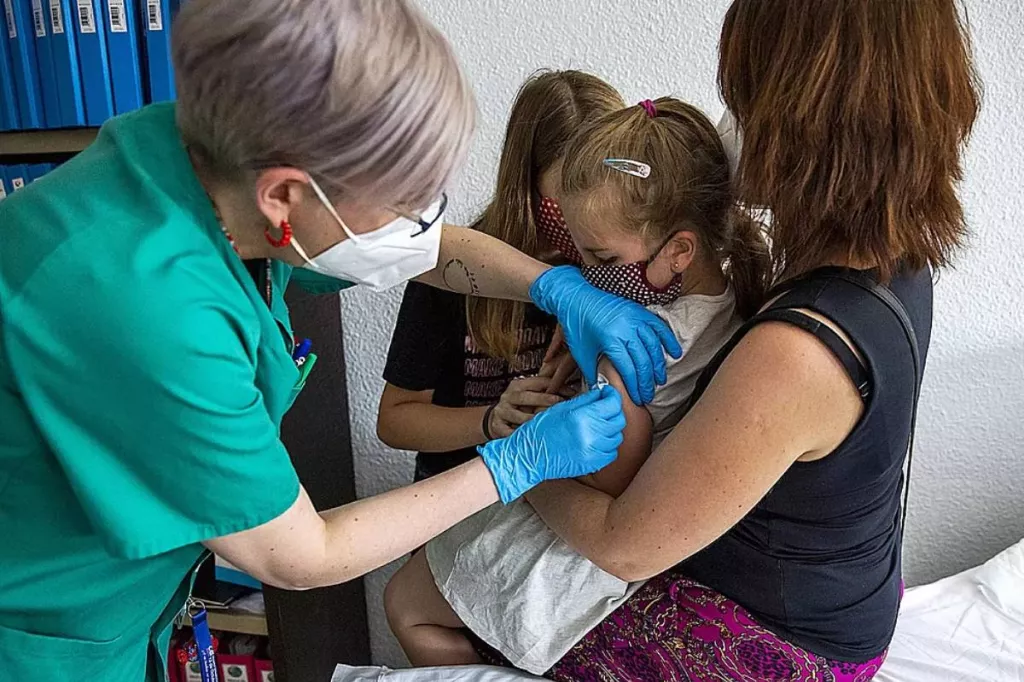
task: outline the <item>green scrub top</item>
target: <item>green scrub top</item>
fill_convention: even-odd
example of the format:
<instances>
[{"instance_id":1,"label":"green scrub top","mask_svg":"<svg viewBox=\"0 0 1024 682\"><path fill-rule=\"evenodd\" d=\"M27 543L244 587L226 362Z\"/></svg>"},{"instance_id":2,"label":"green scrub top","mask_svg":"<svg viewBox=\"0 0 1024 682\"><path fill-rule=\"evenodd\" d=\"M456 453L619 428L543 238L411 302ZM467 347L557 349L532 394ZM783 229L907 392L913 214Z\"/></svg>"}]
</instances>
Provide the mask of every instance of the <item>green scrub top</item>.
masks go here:
<instances>
[{"instance_id":1,"label":"green scrub top","mask_svg":"<svg viewBox=\"0 0 1024 682\"><path fill-rule=\"evenodd\" d=\"M192 569L204 551L199 542L256 527L279 516L296 501L300 484L279 436L280 421L297 394L299 374L291 358L290 323L282 295L293 270L281 262L272 265L273 299L271 308L220 230L211 203L195 175L175 124L175 105L162 103L109 121L91 147L44 178L0 202L0 529L0 680L139 682L164 679L171 622L187 595ZM311 290L335 291L348 285L296 270ZM151 645L160 663L146 666Z\"/></svg>"}]
</instances>

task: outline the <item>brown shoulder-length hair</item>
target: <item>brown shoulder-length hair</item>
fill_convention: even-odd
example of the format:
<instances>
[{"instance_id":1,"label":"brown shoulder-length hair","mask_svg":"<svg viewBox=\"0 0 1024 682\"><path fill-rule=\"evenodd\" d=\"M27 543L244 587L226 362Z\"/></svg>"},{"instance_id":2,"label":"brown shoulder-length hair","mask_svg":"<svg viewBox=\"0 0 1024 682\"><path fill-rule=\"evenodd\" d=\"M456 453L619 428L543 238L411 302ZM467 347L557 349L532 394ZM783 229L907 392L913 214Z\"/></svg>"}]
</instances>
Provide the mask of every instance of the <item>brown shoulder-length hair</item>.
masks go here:
<instances>
[{"instance_id":1,"label":"brown shoulder-length hair","mask_svg":"<svg viewBox=\"0 0 1024 682\"><path fill-rule=\"evenodd\" d=\"M532 257L537 254L537 233L534 213L538 205L538 185L542 175L561 161L570 142L581 125L602 115L626 106L619 93L610 85L593 75L573 70L539 72L526 81L519 91L511 112L499 165L496 189L492 200L473 227L505 242ZM468 329L474 342L488 355L511 360L517 352L526 306L521 302L469 297L466 304Z\"/></svg>"},{"instance_id":2,"label":"brown shoulder-length hair","mask_svg":"<svg viewBox=\"0 0 1024 682\"><path fill-rule=\"evenodd\" d=\"M980 84L972 62L970 40L955 0L735 0L726 14L720 45L719 85L725 103L736 118L743 142L736 182L738 197L744 205L768 208L776 273L795 274L843 258L876 266L887 280L901 268L945 267L968 233L956 187L962 176L961 154L980 107Z\"/></svg>"}]
</instances>

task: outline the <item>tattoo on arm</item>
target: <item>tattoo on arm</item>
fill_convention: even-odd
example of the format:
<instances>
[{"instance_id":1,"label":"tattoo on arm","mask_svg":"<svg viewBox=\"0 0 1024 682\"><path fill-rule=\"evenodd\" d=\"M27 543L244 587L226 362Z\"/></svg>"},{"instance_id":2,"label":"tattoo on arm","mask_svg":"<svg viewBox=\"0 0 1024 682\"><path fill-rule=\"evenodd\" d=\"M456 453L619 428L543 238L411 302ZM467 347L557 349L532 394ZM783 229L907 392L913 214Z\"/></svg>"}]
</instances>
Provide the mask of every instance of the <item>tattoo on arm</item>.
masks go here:
<instances>
[{"instance_id":1,"label":"tattoo on arm","mask_svg":"<svg viewBox=\"0 0 1024 682\"><path fill-rule=\"evenodd\" d=\"M474 273L459 259L451 259L445 265L442 271L442 277L445 284L449 289L458 293L473 295L479 295L479 290Z\"/></svg>"}]
</instances>

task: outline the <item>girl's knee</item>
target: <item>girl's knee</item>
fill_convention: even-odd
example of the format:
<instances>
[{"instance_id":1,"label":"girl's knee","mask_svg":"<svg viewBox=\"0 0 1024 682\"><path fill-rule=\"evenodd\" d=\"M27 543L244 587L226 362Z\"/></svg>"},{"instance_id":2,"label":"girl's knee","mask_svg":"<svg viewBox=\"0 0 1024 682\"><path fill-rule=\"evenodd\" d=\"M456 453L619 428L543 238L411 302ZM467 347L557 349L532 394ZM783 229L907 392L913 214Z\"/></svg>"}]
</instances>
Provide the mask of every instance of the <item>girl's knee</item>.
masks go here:
<instances>
[{"instance_id":1,"label":"girl's knee","mask_svg":"<svg viewBox=\"0 0 1024 682\"><path fill-rule=\"evenodd\" d=\"M417 612L418 594L422 588L424 568L429 580L429 567L419 554L415 555L393 575L384 589L384 609L389 625L394 633L401 628L416 624L418 616Z\"/></svg>"},{"instance_id":2,"label":"girl's knee","mask_svg":"<svg viewBox=\"0 0 1024 682\"><path fill-rule=\"evenodd\" d=\"M404 583L407 582L404 566L394 574L385 587L383 598L385 614L390 628L394 633L400 628L403 614L403 605L408 607L408 600L403 600L402 595L406 590Z\"/></svg>"}]
</instances>

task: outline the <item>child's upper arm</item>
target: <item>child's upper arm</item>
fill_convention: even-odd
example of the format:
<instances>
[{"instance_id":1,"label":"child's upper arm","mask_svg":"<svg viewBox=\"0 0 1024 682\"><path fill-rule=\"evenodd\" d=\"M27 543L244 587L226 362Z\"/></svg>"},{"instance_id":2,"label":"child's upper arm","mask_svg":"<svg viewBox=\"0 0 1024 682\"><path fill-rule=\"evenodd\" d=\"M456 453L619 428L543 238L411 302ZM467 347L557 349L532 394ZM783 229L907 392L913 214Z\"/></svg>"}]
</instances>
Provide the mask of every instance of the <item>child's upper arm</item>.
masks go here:
<instances>
[{"instance_id":1,"label":"child's upper arm","mask_svg":"<svg viewBox=\"0 0 1024 682\"><path fill-rule=\"evenodd\" d=\"M628 394L620 376L608 360L604 359L599 364L599 373L607 379L610 385L620 393L627 424L623 434L623 442L618 451L618 457L612 464L596 473L581 478L584 483L615 497L621 494L627 487L648 457L651 451L653 425L650 415L646 409L633 403Z\"/></svg>"}]
</instances>

